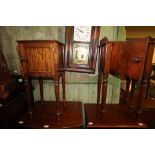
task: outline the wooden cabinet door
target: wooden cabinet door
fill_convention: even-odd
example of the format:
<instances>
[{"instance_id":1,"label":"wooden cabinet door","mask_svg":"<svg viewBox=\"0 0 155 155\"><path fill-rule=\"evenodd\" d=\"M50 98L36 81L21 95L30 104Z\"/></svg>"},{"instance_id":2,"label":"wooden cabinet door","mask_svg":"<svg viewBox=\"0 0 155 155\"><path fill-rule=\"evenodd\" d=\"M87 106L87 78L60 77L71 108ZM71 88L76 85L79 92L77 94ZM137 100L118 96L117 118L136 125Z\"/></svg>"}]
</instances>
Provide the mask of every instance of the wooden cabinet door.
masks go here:
<instances>
[{"instance_id":1,"label":"wooden cabinet door","mask_svg":"<svg viewBox=\"0 0 155 155\"><path fill-rule=\"evenodd\" d=\"M36 41L30 42L32 41L26 42L27 41L23 42L22 41L18 43L18 48L20 59L21 65L21 69L22 73L26 76L38 76L42 77L46 76L52 77L56 76L58 69L59 60L58 45L56 42Z\"/></svg>"}]
</instances>

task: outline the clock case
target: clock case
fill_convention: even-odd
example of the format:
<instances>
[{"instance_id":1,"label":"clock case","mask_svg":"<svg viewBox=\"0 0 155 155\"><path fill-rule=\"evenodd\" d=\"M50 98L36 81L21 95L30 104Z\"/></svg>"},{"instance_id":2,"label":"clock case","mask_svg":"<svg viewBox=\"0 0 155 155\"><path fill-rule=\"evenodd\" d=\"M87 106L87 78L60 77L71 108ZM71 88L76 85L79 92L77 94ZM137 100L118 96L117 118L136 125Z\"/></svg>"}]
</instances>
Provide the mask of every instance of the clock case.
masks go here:
<instances>
[{"instance_id":1,"label":"clock case","mask_svg":"<svg viewBox=\"0 0 155 155\"><path fill-rule=\"evenodd\" d=\"M100 28L99 26L92 26L91 31L91 35L90 40L89 42L79 41L75 41L73 40L74 36L74 26L67 26L66 29L66 36L65 57L65 70L73 72L87 73L94 74L95 72L96 62L97 58L97 54L99 42ZM82 43L89 44L88 60L88 64L77 64L73 63L73 44L75 43Z\"/></svg>"}]
</instances>

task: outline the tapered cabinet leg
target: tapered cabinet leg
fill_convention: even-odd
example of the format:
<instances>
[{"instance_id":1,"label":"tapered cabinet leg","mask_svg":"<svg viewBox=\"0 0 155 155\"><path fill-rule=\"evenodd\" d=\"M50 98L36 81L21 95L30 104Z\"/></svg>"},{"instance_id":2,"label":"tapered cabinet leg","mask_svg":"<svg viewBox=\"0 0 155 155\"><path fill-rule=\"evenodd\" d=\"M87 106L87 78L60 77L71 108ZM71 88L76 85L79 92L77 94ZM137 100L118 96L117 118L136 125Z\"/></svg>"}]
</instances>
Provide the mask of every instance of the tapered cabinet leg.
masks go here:
<instances>
[{"instance_id":1,"label":"tapered cabinet leg","mask_svg":"<svg viewBox=\"0 0 155 155\"><path fill-rule=\"evenodd\" d=\"M144 102L146 94L147 88L147 80L143 80L139 87L139 92L137 102L137 119L140 120L141 120L141 111L142 105Z\"/></svg>"},{"instance_id":2,"label":"tapered cabinet leg","mask_svg":"<svg viewBox=\"0 0 155 155\"><path fill-rule=\"evenodd\" d=\"M106 74L107 75L103 75L103 79L102 90L102 95L101 108L101 113L104 113L105 111L105 105L107 93L107 85L108 79L108 75Z\"/></svg>"},{"instance_id":3,"label":"tapered cabinet leg","mask_svg":"<svg viewBox=\"0 0 155 155\"><path fill-rule=\"evenodd\" d=\"M136 80L132 79L131 92L131 97L133 97L135 92Z\"/></svg>"},{"instance_id":4,"label":"tapered cabinet leg","mask_svg":"<svg viewBox=\"0 0 155 155\"><path fill-rule=\"evenodd\" d=\"M136 82L136 80L128 78L127 79L126 89L125 98L127 104L129 100L130 97L130 101L131 103L134 97ZM131 83L131 81L132 81L132 82ZM132 87L130 87L130 86L131 86ZM131 88L131 91L130 89Z\"/></svg>"},{"instance_id":5,"label":"tapered cabinet leg","mask_svg":"<svg viewBox=\"0 0 155 155\"><path fill-rule=\"evenodd\" d=\"M31 89L30 80L27 78L25 78L25 82L24 85L25 83L26 95L27 93L28 106L29 112L32 112L32 108L31 97Z\"/></svg>"},{"instance_id":6,"label":"tapered cabinet leg","mask_svg":"<svg viewBox=\"0 0 155 155\"><path fill-rule=\"evenodd\" d=\"M98 78L97 91L97 103L99 106L100 100L101 88L102 76L102 75L103 74L99 73Z\"/></svg>"},{"instance_id":7,"label":"tapered cabinet leg","mask_svg":"<svg viewBox=\"0 0 155 155\"><path fill-rule=\"evenodd\" d=\"M126 79L126 85L125 98L125 102L128 103L128 100L130 88L130 78L128 76Z\"/></svg>"},{"instance_id":8,"label":"tapered cabinet leg","mask_svg":"<svg viewBox=\"0 0 155 155\"><path fill-rule=\"evenodd\" d=\"M63 99L65 102L66 98L65 85L65 73L63 73L62 78L62 83L63 95Z\"/></svg>"},{"instance_id":9,"label":"tapered cabinet leg","mask_svg":"<svg viewBox=\"0 0 155 155\"><path fill-rule=\"evenodd\" d=\"M59 117L60 113L60 103L59 90L59 78L56 78L55 81L55 90L56 104L56 113Z\"/></svg>"},{"instance_id":10,"label":"tapered cabinet leg","mask_svg":"<svg viewBox=\"0 0 155 155\"><path fill-rule=\"evenodd\" d=\"M150 84L150 77L147 81L147 87L145 97L146 100L148 96L147 93L148 95L148 91Z\"/></svg>"},{"instance_id":11,"label":"tapered cabinet leg","mask_svg":"<svg viewBox=\"0 0 155 155\"><path fill-rule=\"evenodd\" d=\"M66 93L65 88L66 90L65 85L65 73L63 73L62 76L62 83L63 97L64 107L66 110L66 101L65 103L66 99Z\"/></svg>"},{"instance_id":12,"label":"tapered cabinet leg","mask_svg":"<svg viewBox=\"0 0 155 155\"><path fill-rule=\"evenodd\" d=\"M44 98L43 95L44 97L43 92L43 79L41 78L39 78L40 91L41 102L44 108Z\"/></svg>"},{"instance_id":13,"label":"tapered cabinet leg","mask_svg":"<svg viewBox=\"0 0 155 155\"><path fill-rule=\"evenodd\" d=\"M34 88L32 84L32 79L29 79L30 83L30 87L31 93L30 91L31 95L31 103L33 109L34 103L34 99L33 92Z\"/></svg>"}]
</instances>

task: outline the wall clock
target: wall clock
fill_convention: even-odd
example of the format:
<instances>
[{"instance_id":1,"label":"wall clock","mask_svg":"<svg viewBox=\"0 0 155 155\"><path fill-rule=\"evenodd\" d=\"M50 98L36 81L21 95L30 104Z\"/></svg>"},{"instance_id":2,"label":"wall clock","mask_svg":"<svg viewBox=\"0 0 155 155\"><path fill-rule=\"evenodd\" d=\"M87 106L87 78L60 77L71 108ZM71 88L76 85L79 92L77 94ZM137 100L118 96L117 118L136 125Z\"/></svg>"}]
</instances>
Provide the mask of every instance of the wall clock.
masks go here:
<instances>
[{"instance_id":1,"label":"wall clock","mask_svg":"<svg viewBox=\"0 0 155 155\"><path fill-rule=\"evenodd\" d=\"M66 29L66 55L65 59L66 64L65 66L66 70L75 72L94 73L95 73L95 69L97 56L97 49L99 40L100 28L99 26L67 26Z\"/></svg>"}]
</instances>

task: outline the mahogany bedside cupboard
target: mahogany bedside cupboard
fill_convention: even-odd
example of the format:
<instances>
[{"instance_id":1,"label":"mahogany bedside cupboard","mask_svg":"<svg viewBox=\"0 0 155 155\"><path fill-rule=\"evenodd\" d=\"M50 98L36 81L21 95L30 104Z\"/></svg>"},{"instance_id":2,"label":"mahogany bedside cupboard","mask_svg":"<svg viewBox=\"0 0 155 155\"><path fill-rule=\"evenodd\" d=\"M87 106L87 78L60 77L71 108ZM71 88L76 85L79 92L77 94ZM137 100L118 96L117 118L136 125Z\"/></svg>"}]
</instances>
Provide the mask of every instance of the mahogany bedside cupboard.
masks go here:
<instances>
[{"instance_id":1,"label":"mahogany bedside cupboard","mask_svg":"<svg viewBox=\"0 0 155 155\"><path fill-rule=\"evenodd\" d=\"M28 99L29 109L30 113L32 109L31 96L31 91L30 78L39 78L40 88L41 102L44 103L43 94L43 78L49 78L53 80L54 80L55 84L56 107L56 111L57 115L60 115L60 106L59 99L60 101L59 94L59 80L61 76L62 78L63 92L63 100L65 100L65 82L64 61L64 44L54 40L24 40L20 41L17 41L17 50L19 55L20 63L20 67L21 73L25 80L25 85Z\"/></svg>"}]
</instances>

